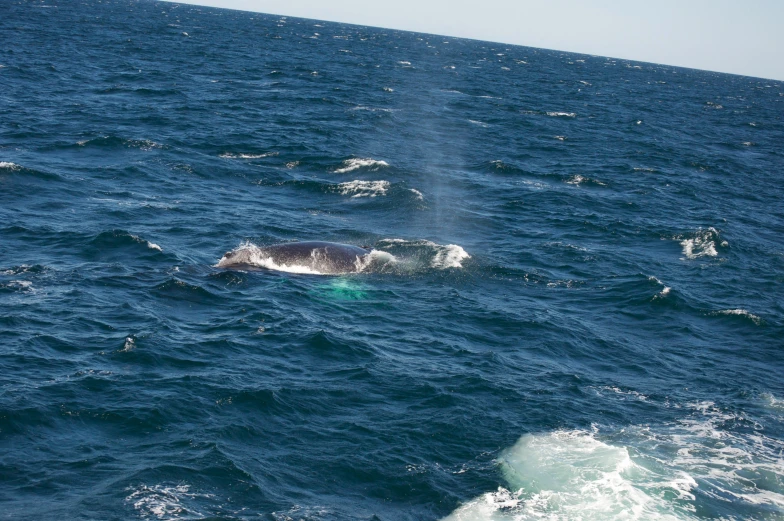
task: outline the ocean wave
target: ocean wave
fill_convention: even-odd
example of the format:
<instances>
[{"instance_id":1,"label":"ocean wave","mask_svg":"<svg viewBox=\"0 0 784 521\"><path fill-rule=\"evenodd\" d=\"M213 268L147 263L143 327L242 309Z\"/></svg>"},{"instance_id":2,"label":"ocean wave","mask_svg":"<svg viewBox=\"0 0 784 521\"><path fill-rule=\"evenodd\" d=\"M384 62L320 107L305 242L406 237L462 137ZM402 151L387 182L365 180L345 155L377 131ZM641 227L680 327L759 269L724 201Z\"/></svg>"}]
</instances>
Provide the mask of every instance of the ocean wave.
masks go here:
<instances>
[{"instance_id":1,"label":"ocean wave","mask_svg":"<svg viewBox=\"0 0 784 521\"><path fill-rule=\"evenodd\" d=\"M41 273L49 269L45 266L37 264L33 265L22 264L22 265L15 266L5 269L0 269L0 275L11 276L30 273L33 274Z\"/></svg>"},{"instance_id":2,"label":"ocean wave","mask_svg":"<svg viewBox=\"0 0 784 521\"><path fill-rule=\"evenodd\" d=\"M9 290L20 291L33 291L33 284L31 281L21 280L12 280L5 283L0 283L0 288L5 288Z\"/></svg>"},{"instance_id":3,"label":"ocean wave","mask_svg":"<svg viewBox=\"0 0 784 521\"><path fill-rule=\"evenodd\" d=\"M108 252L115 248L139 245L145 246L146 248L162 252L163 250L161 246L138 236L121 230L114 230L103 232L98 235L91 241L91 245L99 252Z\"/></svg>"},{"instance_id":4,"label":"ocean wave","mask_svg":"<svg viewBox=\"0 0 784 521\"><path fill-rule=\"evenodd\" d=\"M205 515L193 508L185 504L192 500L215 497L213 495L191 492L189 484L178 483L180 484L164 484L149 486L143 484L126 490L131 493L125 498L125 502L132 505L144 518L154 517L160 519L200 518Z\"/></svg>"},{"instance_id":5,"label":"ocean wave","mask_svg":"<svg viewBox=\"0 0 784 521\"><path fill-rule=\"evenodd\" d=\"M366 168L372 171L377 170L382 167L388 167L389 165L386 161L369 158L351 158L343 162L343 167L335 170L334 173L341 174L351 172L362 168Z\"/></svg>"},{"instance_id":6,"label":"ocean wave","mask_svg":"<svg viewBox=\"0 0 784 521\"><path fill-rule=\"evenodd\" d=\"M606 184L600 181L587 177L578 174L571 177L565 181L565 183L575 185L592 184L600 186L606 186Z\"/></svg>"},{"instance_id":7,"label":"ocean wave","mask_svg":"<svg viewBox=\"0 0 784 521\"><path fill-rule=\"evenodd\" d=\"M277 156L278 154L277 152L273 152L258 154L232 153L227 152L220 154L220 158L233 159L258 159Z\"/></svg>"},{"instance_id":8,"label":"ocean wave","mask_svg":"<svg viewBox=\"0 0 784 521\"><path fill-rule=\"evenodd\" d=\"M699 229L688 236L678 236L675 240L679 240L685 257L692 260L702 257L715 257L718 255L717 244L727 248L728 242L720 239L719 231L712 227L705 229Z\"/></svg>"},{"instance_id":9,"label":"ocean wave","mask_svg":"<svg viewBox=\"0 0 784 521\"><path fill-rule=\"evenodd\" d=\"M355 180L350 182L340 183L337 187L339 191L342 195L349 195L353 198L385 196L390 186L390 182L385 180L377 181L369 181Z\"/></svg>"},{"instance_id":10,"label":"ocean wave","mask_svg":"<svg viewBox=\"0 0 784 521\"><path fill-rule=\"evenodd\" d=\"M362 111L377 112L381 112L390 113L395 111L395 109L380 107L372 107L361 105L350 108L351 111Z\"/></svg>"},{"instance_id":11,"label":"ocean wave","mask_svg":"<svg viewBox=\"0 0 784 521\"><path fill-rule=\"evenodd\" d=\"M732 430L732 424L749 422L742 413L725 412L710 401L683 405L688 412L678 421L657 425L635 425L603 431L561 430L523 436L515 445L501 454L498 461L506 485L468 502L449 515L444 521L520 521L538 519L561 520L696 520L697 492L722 504L730 519L748 518L748 509L763 508L765 512L784 513L784 469L779 462L784 442L765 435L761 426L751 429ZM625 397L629 393L611 386L600 388ZM632 393L635 399L647 400L644 396Z\"/></svg>"},{"instance_id":12,"label":"ocean wave","mask_svg":"<svg viewBox=\"0 0 784 521\"><path fill-rule=\"evenodd\" d=\"M162 149L166 148L164 145L148 139L127 139L114 136L104 136L100 137L78 141L76 145L80 147L102 147L132 148L144 151L149 151L155 149Z\"/></svg>"},{"instance_id":13,"label":"ocean wave","mask_svg":"<svg viewBox=\"0 0 784 521\"><path fill-rule=\"evenodd\" d=\"M749 320L757 325L762 325L762 320L759 316L755 315L744 309L727 309L709 313L710 316L736 316L744 318Z\"/></svg>"},{"instance_id":14,"label":"ocean wave","mask_svg":"<svg viewBox=\"0 0 784 521\"><path fill-rule=\"evenodd\" d=\"M546 115L552 117L565 117L572 118L576 117L576 113L567 112L563 112L549 111L551 112L546 112Z\"/></svg>"}]
</instances>

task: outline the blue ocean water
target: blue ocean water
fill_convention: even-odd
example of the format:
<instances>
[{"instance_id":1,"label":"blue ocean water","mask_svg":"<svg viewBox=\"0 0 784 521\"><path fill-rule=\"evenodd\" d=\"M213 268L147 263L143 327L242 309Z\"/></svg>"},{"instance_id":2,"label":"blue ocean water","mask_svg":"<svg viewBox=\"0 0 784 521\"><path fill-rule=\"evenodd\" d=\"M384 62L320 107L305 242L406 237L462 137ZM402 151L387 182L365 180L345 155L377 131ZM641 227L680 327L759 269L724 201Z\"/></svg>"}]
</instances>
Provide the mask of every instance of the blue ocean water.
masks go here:
<instances>
[{"instance_id":1,"label":"blue ocean water","mask_svg":"<svg viewBox=\"0 0 784 521\"><path fill-rule=\"evenodd\" d=\"M273 520L784 519L784 86L780 82L492 43L150 1L11 1L0 6L0 519L262 519ZM216 267L226 250L317 239L371 247L379 259L358 273L325 277L259 261L258 270Z\"/></svg>"}]
</instances>

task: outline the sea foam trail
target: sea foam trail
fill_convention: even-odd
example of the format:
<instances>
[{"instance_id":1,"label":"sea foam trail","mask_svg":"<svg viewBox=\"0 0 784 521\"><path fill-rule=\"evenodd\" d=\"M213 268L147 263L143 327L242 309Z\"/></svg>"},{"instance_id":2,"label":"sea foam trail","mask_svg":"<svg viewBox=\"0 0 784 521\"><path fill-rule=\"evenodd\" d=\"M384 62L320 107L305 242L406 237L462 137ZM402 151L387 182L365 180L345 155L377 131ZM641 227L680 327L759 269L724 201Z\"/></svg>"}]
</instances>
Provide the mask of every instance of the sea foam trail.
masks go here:
<instances>
[{"instance_id":1,"label":"sea foam trail","mask_svg":"<svg viewBox=\"0 0 784 521\"><path fill-rule=\"evenodd\" d=\"M761 506L774 517L784 513L784 467L780 464L784 443L761 432L730 432L726 426L744 420L744 416L722 411L711 402L698 402L683 407L694 411L689 416L673 423L656 426L633 426L602 436L597 432L560 430L523 436L515 445L501 454L498 463L507 485L467 502L443 521L523 521L541 519L564 521L571 520L696 520L698 495L722 502L730 519L742 519Z\"/></svg>"},{"instance_id":2,"label":"sea foam trail","mask_svg":"<svg viewBox=\"0 0 784 521\"><path fill-rule=\"evenodd\" d=\"M334 173L340 174L354 171L364 167L372 170L377 170L382 167L389 167L388 163L382 160L376 160L369 158L354 158L343 161L343 167L335 170Z\"/></svg>"}]
</instances>

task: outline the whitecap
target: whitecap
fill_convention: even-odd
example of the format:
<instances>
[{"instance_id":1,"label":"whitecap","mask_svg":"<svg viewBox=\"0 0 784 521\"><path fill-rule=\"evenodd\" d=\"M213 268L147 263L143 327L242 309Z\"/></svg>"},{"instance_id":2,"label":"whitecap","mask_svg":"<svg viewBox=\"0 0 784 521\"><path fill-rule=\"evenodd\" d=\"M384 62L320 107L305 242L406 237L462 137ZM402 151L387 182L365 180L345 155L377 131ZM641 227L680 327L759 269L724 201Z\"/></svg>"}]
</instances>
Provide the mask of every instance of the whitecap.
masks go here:
<instances>
[{"instance_id":1,"label":"whitecap","mask_svg":"<svg viewBox=\"0 0 784 521\"><path fill-rule=\"evenodd\" d=\"M762 323L762 319L759 316L755 315L744 309L727 309L713 312L709 314L713 316L718 316L722 315L727 316L739 316L744 317L752 321L754 324L759 325Z\"/></svg>"},{"instance_id":2,"label":"whitecap","mask_svg":"<svg viewBox=\"0 0 784 521\"><path fill-rule=\"evenodd\" d=\"M431 265L435 268L462 268L462 261L471 257L461 246L453 244L443 246L440 246L432 261Z\"/></svg>"},{"instance_id":3,"label":"whitecap","mask_svg":"<svg viewBox=\"0 0 784 521\"><path fill-rule=\"evenodd\" d=\"M162 248L158 245L135 235L130 235L130 236L134 241L138 243L145 244L148 248L160 251L163 251Z\"/></svg>"},{"instance_id":4,"label":"whitecap","mask_svg":"<svg viewBox=\"0 0 784 521\"><path fill-rule=\"evenodd\" d=\"M333 172L339 174L346 173L363 168L368 168L373 170L377 170L382 167L389 167L388 163L382 160L377 160L369 158L354 158L343 161L343 167L336 170Z\"/></svg>"},{"instance_id":5,"label":"whitecap","mask_svg":"<svg viewBox=\"0 0 784 521\"><path fill-rule=\"evenodd\" d=\"M200 494L191 492L189 484L161 485L148 486L143 484L135 488L129 488L130 494L125 499L126 503L130 503L144 517L148 518L153 516L159 519L174 519L182 517L193 518L197 516L202 518L203 514L185 505L186 501L199 498L212 498L212 494Z\"/></svg>"},{"instance_id":6,"label":"whitecap","mask_svg":"<svg viewBox=\"0 0 784 521\"><path fill-rule=\"evenodd\" d=\"M378 112L382 112L389 113L394 112L394 109L388 108L372 107L361 105L350 108L351 111L361 111Z\"/></svg>"},{"instance_id":7,"label":"whitecap","mask_svg":"<svg viewBox=\"0 0 784 521\"><path fill-rule=\"evenodd\" d=\"M419 191L415 189L412 188L408 190L413 193L417 198L417 199L422 200L424 199L423 194Z\"/></svg>"},{"instance_id":8,"label":"whitecap","mask_svg":"<svg viewBox=\"0 0 784 521\"><path fill-rule=\"evenodd\" d=\"M682 247L684 256L689 259L695 259L706 256L709 257L715 257L719 254L716 249L716 241L718 240L719 234L715 228L711 227L707 229L700 229L690 237L675 237L679 240ZM720 244L726 246L728 242L724 241Z\"/></svg>"},{"instance_id":9,"label":"whitecap","mask_svg":"<svg viewBox=\"0 0 784 521\"><path fill-rule=\"evenodd\" d=\"M554 139L556 139L560 141L565 141L566 139L566 137L564 136L554 136Z\"/></svg>"},{"instance_id":10,"label":"whitecap","mask_svg":"<svg viewBox=\"0 0 784 521\"><path fill-rule=\"evenodd\" d=\"M351 195L352 198L385 196L390 186L389 181L382 180L380 181L371 181L355 180L350 182L341 183L337 185L339 192L343 195Z\"/></svg>"},{"instance_id":11,"label":"whitecap","mask_svg":"<svg viewBox=\"0 0 784 521\"><path fill-rule=\"evenodd\" d=\"M552 117L567 117L572 118L576 117L576 113L562 112L558 112L553 111L549 112L546 112L546 115Z\"/></svg>"},{"instance_id":12,"label":"whitecap","mask_svg":"<svg viewBox=\"0 0 784 521\"><path fill-rule=\"evenodd\" d=\"M33 286L32 282L23 280L11 280L7 285L7 287L11 287L16 288L23 290L32 290Z\"/></svg>"},{"instance_id":13,"label":"whitecap","mask_svg":"<svg viewBox=\"0 0 784 521\"><path fill-rule=\"evenodd\" d=\"M573 176L565 181L567 184L578 185L585 184L589 183L594 184L601 186L606 186L606 184L601 182L578 174Z\"/></svg>"},{"instance_id":14,"label":"whitecap","mask_svg":"<svg viewBox=\"0 0 784 521\"><path fill-rule=\"evenodd\" d=\"M20 168L20 166L14 163L10 162L0 162L0 168L3 168L12 170L16 170Z\"/></svg>"},{"instance_id":15,"label":"whitecap","mask_svg":"<svg viewBox=\"0 0 784 521\"><path fill-rule=\"evenodd\" d=\"M279 154L275 152L264 153L260 154L231 153L221 153L220 156L221 158L232 159L257 159L276 156Z\"/></svg>"}]
</instances>

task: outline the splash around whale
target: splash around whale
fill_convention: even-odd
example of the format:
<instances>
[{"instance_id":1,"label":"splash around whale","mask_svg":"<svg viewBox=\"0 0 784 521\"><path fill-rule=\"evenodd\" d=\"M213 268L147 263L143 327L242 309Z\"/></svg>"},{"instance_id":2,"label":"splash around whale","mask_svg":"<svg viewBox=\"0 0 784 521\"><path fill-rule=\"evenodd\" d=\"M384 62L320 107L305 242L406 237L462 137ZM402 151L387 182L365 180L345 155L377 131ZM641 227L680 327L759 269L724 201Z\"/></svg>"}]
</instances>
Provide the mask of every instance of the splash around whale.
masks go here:
<instances>
[{"instance_id":1,"label":"splash around whale","mask_svg":"<svg viewBox=\"0 0 784 521\"><path fill-rule=\"evenodd\" d=\"M362 272L370 262L371 250L352 245L321 241L305 241L262 246L246 243L224 254L216 266L221 268L252 269L264 268L283 272L324 275L331 275Z\"/></svg>"}]
</instances>

